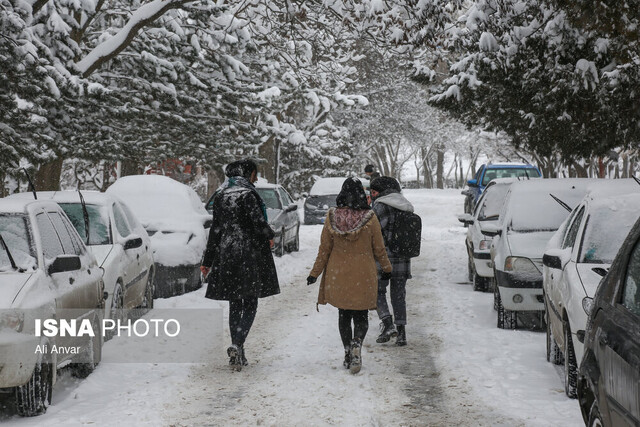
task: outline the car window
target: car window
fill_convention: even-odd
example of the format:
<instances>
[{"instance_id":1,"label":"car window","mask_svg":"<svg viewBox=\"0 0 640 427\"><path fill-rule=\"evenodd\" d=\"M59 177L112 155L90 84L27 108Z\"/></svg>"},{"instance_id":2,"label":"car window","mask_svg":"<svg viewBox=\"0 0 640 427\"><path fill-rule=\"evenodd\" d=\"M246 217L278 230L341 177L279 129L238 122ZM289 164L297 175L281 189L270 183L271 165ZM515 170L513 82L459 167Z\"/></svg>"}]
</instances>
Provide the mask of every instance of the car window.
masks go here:
<instances>
[{"instance_id":1,"label":"car window","mask_svg":"<svg viewBox=\"0 0 640 427\"><path fill-rule=\"evenodd\" d=\"M492 179L501 178L539 178L540 175L536 169L530 168L496 168L492 167L487 169L482 180L482 185L487 185Z\"/></svg>"},{"instance_id":2,"label":"car window","mask_svg":"<svg viewBox=\"0 0 640 427\"><path fill-rule=\"evenodd\" d=\"M267 188L257 188L256 190L264 202L267 208L276 209L282 209L282 207L277 193L275 189Z\"/></svg>"},{"instance_id":3,"label":"car window","mask_svg":"<svg viewBox=\"0 0 640 427\"><path fill-rule=\"evenodd\" d=\"M278 191L279 191L281 200L284 206L285 207L286 207L293 202L292 201L286 192L283 188L279 188Z\"/></svg>"},{"instance_id":4,"label":"car window","mask_svg":"<svg viewBox=\"0 0 640 427\"><path fill-rule=\"evenodd\" d=\"M126 216L122 210L115 202L112 206L114 215L115 225L119 235L124 238L131 234L131 230L126 218Z\"/></svg>"},{"instance_id":5,"label":"car window","mask_svg":"<svg viewBox=\"0 0 640 427\"><path fill-rule=\"evenodd\" d=\"M44 257L46 261L52 261L60 255L65 254L57 234L50 220L44 213L41 213L36 216L36 221L40 235Z\"/></svg>"},{"instance_id":6,"label":"car window","mask_svg":"<svg viewBox=\"0 0 640 427\"><path fill-rule=\"evenodd\" d=\"M0 232L17 266L26 270L33 269L37 266L37 261L26 215L0 215ZM0 248L0 271L9 271L12 267L8 256L4 250Z\"/></svg>"},{"instance_id":7,"label":"car window","mask_svg":"<svg viewBox=\"0 0 640 427\"><path fill-rule=\"evenodd\" d=\"M495 184L497 185L488 186L484 193L485 197L477 217L479 221L497 220L504 204L510 185L500 184Z\"/></svg>"},{"instance_id":8,"label":"car window","mask_svg":"<svg viewBox=\"0 0 640 427\"><path fill-rule=\"evenodd\" d=\"M562 248L573 247L579 230L582 219L584 215L585 209L586 208L582 207L575 217L573 221L567 231L563 240Z\"/></svg>"},{"instance_id":9,"label":"car window","mask_svg":"<svg viewBox=\"0 0 640 427\"><path fill-rule=\"evenodd\" d=\"M631 253L628 264L624 285L624 289L622 303L623 306L636 315L640 316L640 243L637 243Z\"/></svg>"},{"instance_id":10,"label":"car window","mask_svg":"<svg viewBox=\"0 0 640 427\"><path fill-rule=\"evenodd\" d=\"M117 203L117 204L122 210L125 214L129 225L133 228L137 228L141 227L141 226L137 218L125 204L121 203Z\"/></svg>"},{"instance_id":11,"label":"car window","mask_svg":"<svg viewBox=\"0 0 640 427\"><path fill-rule=\"evenodd\" d=\"M81 255L86 252L86 248L84 243L79 236L77 231L71 223L69 219L62 216L62 219L64 224L72 238L76 254Z\"/></svg>"},{"instance_id":12,"label":"car window","mask_svg":"<svg viewBox=\"0 0 640 427\"><path fill-rule=\"evenodd\" d=\"M98 245L111 244L112 241L111 236L108 213L106 208L98 205L85 204L89 220L89 226L90 234L89 245ZM72 224L80 236L83 242L87 243L83 208L80 203L60 203L60 205L70 220Z\"/></svg>"},{"instance_id":13,"label":"car window","mask_svg":"<svg viewBox=\"0 0 640 427\"><path fill-rule=\"evenodd\" d=\"M61 217L58 212L49 212L48 215L55 227L63 247L64 253L67 254L72 255L74 254L79 255L73 241L72 237L69 232L65 226Z\"/></svg>"}]
</instances>

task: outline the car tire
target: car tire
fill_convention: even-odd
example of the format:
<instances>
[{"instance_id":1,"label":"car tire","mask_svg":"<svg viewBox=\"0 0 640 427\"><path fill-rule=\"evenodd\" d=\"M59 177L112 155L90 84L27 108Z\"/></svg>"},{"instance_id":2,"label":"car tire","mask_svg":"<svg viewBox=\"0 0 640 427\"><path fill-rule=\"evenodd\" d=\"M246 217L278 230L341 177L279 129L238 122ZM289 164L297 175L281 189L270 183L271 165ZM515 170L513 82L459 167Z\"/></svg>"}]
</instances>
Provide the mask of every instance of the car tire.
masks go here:
<instances>
[{"instance_id":1,"label":"car tire","mask_svg":"<svg viewBox=\"0 0 640 427\"><path fill-rule=\"evenodd\" d=\"M468 256L468 280L469 282L473 282L475 273L475 270L472 257Z\"/></svg>"},{"instance_id":2,"label":"car tire","mask_svg":"<svg viewBox=\"0 0 640 427\"><path fill-rule=\"evenodd\" d=\"M14 398L16 410L19 415L28 417L40 415L45 413L51 401L52 390L53 386L53 367L52 363L46 363L39 362L34 368L32 376L26 384L14 388Z\"/></svg>"},{"instance_id":3,"label":"car tire","mask_svg":"<svg viewBox=\"0 0 640 427\"><path fill-rule=\"evenodd\" d=\"M493 306L494 311L498 311L498 304L500 296L499 295L499 290L496 281L495 277L491 279L492 281L493 293L494 297Z\"/></svg>"},{"instance_id":4,"label":"car tire","mask_svg":"<svg viewBox=\"0 0 640 427\"><path fill-rule=\"evenodd\" d=\"M497 309L497 327L501 329L513 329L513 330L517 328L517 312L505 309L501 301L500 296L498 292L497 301L498 306Z\"/></svg>"},{"instance_id":5,"label":"car tire","mask_svg":"<svg viewBox=\"0 0 640 427\"><path fill-rule=\"evenodd\" d=\"M115 286L113 294L112 301L109 313L109 318L117 322L119 319L121 323L125 320L124 317L124 292L122 286L119 281ZM113 336L116 330L110 330L106 332L105 340L110 340Z\"/></svg>"},{"instance_id":6,"label":"car tire","mask_svg":"<svg viewBox=\"0 0 640 427\"><path fill-rule=\"evenodd\" d=\"M587 426L590 427L603 427L604 425L600 411L596 401L594 400L589 413L589 417Z\"/></svg>"},{"instance_id":7,"label":"car tire","mask_svg":"<svg viewBox=\"0 0 640 427\"><path fill-rule=\"evenodd\" d=\"M291 248L292 252L296 252L299 251L300 247L300 242L299 235L300 227L299 224L296 230L296 233L294 241L292 244Z\"/></svg>"},{"instance_id":8,"label":"car tire","mask_svg":"<svg viewBox=\"0 0 640 427\"><path fill-rule=\"evenodd\" d=\"M564 360L565 372L564 374L565 390L566 395L570 398L577 398L577 364L573 346L569 322L567 321L564 328L564 340L565 344L564 353Z\"/></svg>"},{"instance_id":9,"label":"car tire","mask_svg":"<svg viewBox=\"0 0 640 427\"><path fill-rule=\"evenodd\" d=\"M552 334L550 322L548 314L545 315L546 333L546 357L547 361L555 365L559 365L563 364L563 355Z\"/></svg>"},{"instance_id":10,"label":"car tire","mask_svg":"<svg viewBox=\"0 0 640 427\"><path fill-rule=\"evenodd\" d=\"M280 238L275 242L275 255L279 257L283 256L285 253L284 231L284 229L282 229L280 234Z\"/></svg>"},{"instance_id":11,"label":"car tire","mask_svg":"<svg viewBox=\"0 0 640 427\"><path fill-rule=\"evenodd\" d=\"M91 338L89 344L82 352L71 364L71 371L73 376L83 379L89 376L95 369L101 360L103 340L102 337L102 333L96 333L94 337ZM99 320L94 318L93 327L93 331L100 331L100 324Z\"/></svg>"},{"instance_id":12,"label":"car tire","mask_svg":"<svg viewBox=\"0 0 640 427\"><path fill-rule=\"evenodd\" d=\"M154 301L153 297L154 291L154 284L153 271L151 270L148 275L148 277L146 285L142 303L140 308L147 310L147 311L153 309Z\"/></svg>"},{"instance_id":13,"label":"car tire","mask_svg":"<svg viewBox=\"0 0 640 427\"><path fill-rule=\"evenodd\" d=\"M479 292L484 292L487 288L487 286L488 278L487 278L480 276L476 273L473 276L473 290Z\"/></svg>"}]
</instances>

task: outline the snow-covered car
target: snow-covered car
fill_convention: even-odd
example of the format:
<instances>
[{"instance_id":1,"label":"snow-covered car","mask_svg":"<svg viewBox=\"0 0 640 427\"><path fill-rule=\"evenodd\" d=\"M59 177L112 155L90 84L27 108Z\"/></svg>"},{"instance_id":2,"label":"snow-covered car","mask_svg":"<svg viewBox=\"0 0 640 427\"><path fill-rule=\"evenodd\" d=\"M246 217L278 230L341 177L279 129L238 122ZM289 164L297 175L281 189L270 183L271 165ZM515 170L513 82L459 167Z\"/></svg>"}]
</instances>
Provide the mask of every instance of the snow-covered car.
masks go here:
<instances>
[{"instance_id":1,"label":"snow-covered car","mask_svg":"<svg viewBox=\"0 0 640 427\"><path fill-rule=\"evenodd\" d=\"M155 263L154 284L154 297L164 298L198 289L202 283L199 267L206 245L208 235L207 231L212 221L202 202L193 189L166 176L152 175L137 175L120 178L107 190L107 194L114 195L124 201L141 223L149 235Z\"/></svg>"},{"instance_id":2,"label":"snow-covered car","mask_svg":"<svg viewBox=\"0 0 640 427\"><path fill-rule=\"evenodd\" d=\"M472 214L463 214L458 217L459 221L468 226L467 234L465 242L468 256L468 278L473 284L473 290L478 291L493 290L491 287L493 275L493 269L490 251L492 240L481 233L481 224L487 224L496 223L499 219L499 215L510 185L517 180L511 178L495 179L487 185Z\"/></svg>"},{"instance_id":3,"label":"snow-covered car","mask_svg":"<svg viewBox=\"0 0 640 427\"><path fill-rule=\"evenodd\" d=\"M589 426L640 426L640 220L638 220L622 244L607 274L598 287L593 298L585 298L585 310L590 313L584 338L584 354L580 364L577 383L578 400L584 421Z\"/></svg>"},{"instance_id":4,"label":"snow-covered car","mask_svg":"<svg viewBox=\"0 0 640 427\"><path fill-rule=\"evenodd\" d=\"M136 307L145 308L153 308L153 278L154 264L150 240L148 234L126 204L113 195L92 191L55 191L37 193L39 199L51 199L58 203L67 215L89 250L95 257L99 265L104 271L103 279L108 296L105 306L105 318L116 319L124 315L125 311ZM33 198L32 193L19 193L9 197ZM83 200L86 210L89 234L87 238Z\"/></svg>"},{"instance_id":5,"label":"snow-covered car","mask_svg":"<svg viewBox=\"0 0 640 427\"><path fill-rule=\"evenodd\" d=\"M328 210L332 207L336 207L336 199L341 189L346 177L330 177L319 179L314 183L304 204L304 224L323 224ZM365 189L369 189L369 180L358 178L362 183Z\"/></svg>"},{"instance_id":6,"label":"snow-covered car","mask_svg":"<svg viewBox=\"0 0 640 427\"><path fill-rule=\"evenodd\" d=\"M574 207L578 205L587 192L589 184L598 180L592 179L553 179L520 181L512 183L499 216L498 224L482 225L482 233L487 236L501 236L492 244L491 253L495 276L494 305L498 310L497 323L498 328L516 329L518 316L529 317L532 323L541 326L543 321L544 305L542 282L542 258L547 243Z\"/></svg>"},{"instance_id":7,"label":"snow-covered car","mask_svg":"<svg viewBox=\"0 0 640 427\"><path fill-rule=\"evenodd\" d=\"M293 200L287 191L281 185L258 181L255 186L258 193L264 202L266 207L268 221L275 233L273 250L276 256L282 256L287 251L291 252L299 250L299 234L300 220L297 212L298 206ZM212 209L214 194L209 199L206 205L207 212L212 213Z\"/></svg>"},{"instance_id":8,"label":"snow-covered car","mask_svg":"<svg viewBox=\"0 0 640 427\"><path fill-rule=\"evenodd\" d=\"M53 386L56 380L56 369L71 362L74 374L86 378L100 361L103 341L100 331L104 304L104 288L102 280L102 271L61 208L55 202L23 199L1 199L0 207L0 388L13 391L16 410L20 415L32 416L44 413L51 400ZM90 338L87 333L75 338L70 334L52 334L38 333L37 325L49 321L64 321L68 323L88 321L95 336Z\"/></svg>"},{"instance_id":9,"label":"snow-covered car","mask_svg":"<svg viewBox=\"0 0 640 427\"><path fill-rule=\"evenodd\" d=\"M608 188L601 188L588 194L559 229L549 242L543 258L543 281L547 343L547 360L558 365L564 360L565 370L564 380L567 397L576 397L576 380L578 364L583 355L583 345L578 336L584 334L588 316L583 307L583 299L594 295L596 289L630 230L640 215L640 187L634 180L628 180L631 187L626 189L635 193L620 194L626 187L621 180L607 180Z\"/></svg>"}]
</instances>

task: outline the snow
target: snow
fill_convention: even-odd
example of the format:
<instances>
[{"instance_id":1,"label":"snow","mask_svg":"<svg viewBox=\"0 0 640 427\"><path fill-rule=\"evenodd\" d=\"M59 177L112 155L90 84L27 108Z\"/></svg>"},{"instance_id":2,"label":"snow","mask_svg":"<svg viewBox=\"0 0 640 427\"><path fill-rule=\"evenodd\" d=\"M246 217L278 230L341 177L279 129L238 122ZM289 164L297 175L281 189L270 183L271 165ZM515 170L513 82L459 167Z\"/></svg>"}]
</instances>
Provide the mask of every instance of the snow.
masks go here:
<instances>
[{"instance_id":1,"label":"snow","mask_svg":"<svg viewBox=\"0 0 640 427\"><path fill-rule=\"evenodd\" d=\"M222 343L194 347L194 352L208 351L209 364L113 363L114 341L105 343L105 360L86 380L74 380L65 371L54 389L53 404L44 416L22 419L11 414L5 416L8 425L173 425L409 425L583 426L577 401L566 398L562 384L562 369L545 361L545 333L497 329L492 294L474 292L466 279L465 229L458 224L455 214L464 203L458 190L404 190L405 195L423 218L423 254L412 263L413 277L408 284L408 347L375 344L378 320L374 312L370 312L370 328L363 348L363 370L355 377L342 368L342 350L337 328L337 310L325 305L316 311L317 285L307 286L305 280L317 253L322 226L301 226L301 251L276 258L282 294L261 300L256 321L245 346L250 365L238 373L230 372L223 349L228 343L228 330ZM158 308L212 308L226 305L204 299L204 288L189 294L155 302Z\"/></svg>"},{"instance_id":2,"label":"snow","mask_svg":"<svg viewBox=\"0 0 640 427\"><path fill-rule=\"evenodd\" d=\"M486 51L495 51L499 49L498 43L494 36L488 32L483 32L480 37L479 44L479 49Z\"/></svg>"},{"instance_id":3,"label":"snow","mask_svg":"<svg viewBox=\"0 0 640 427\"><path fill-rule=\"evenodd\" d=\"M332 177L328 178L322 178L315 182L312 187L309 194L312 196L333 195L338 195L346 178L347 177Z\"/></svg>"}]
</instances>

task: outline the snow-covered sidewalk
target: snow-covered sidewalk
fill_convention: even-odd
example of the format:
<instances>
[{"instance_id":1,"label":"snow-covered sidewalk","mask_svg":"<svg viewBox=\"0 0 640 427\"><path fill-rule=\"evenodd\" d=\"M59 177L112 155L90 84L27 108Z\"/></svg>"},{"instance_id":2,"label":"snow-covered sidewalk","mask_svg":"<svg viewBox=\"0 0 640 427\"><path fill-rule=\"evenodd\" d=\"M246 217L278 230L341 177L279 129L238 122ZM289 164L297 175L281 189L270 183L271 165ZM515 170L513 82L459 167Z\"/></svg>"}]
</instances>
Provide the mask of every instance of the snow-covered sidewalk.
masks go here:
<instances>
[{"instance_id":1,"label":"snow-covered sidewalk","mask_svg":"<svg viewBox=\"0 0 640 427\"><path fill-rule=\"evenodd\" d=\"M224 349L230 340L226 331L222 343L211 343L209 364L109 364L108 356L90 377L80 382L67 376L55 387L53 404L45 416L30 419L4 418L5 422L18 425L172 425L176 426L199 425L500 425L582 425L577 402L564 396L560 371L545 361L544 333L497 330L491 295L474 292L466 281L465 231L455 218L462 209L463 198L457 190L409 190L405 192L423 219L423 254L413 262L413 278L408 285L408 347L375 344L378 322L375 312L370 312L370 330L364 345L362 373L354 376L342 367L343 352L337 328L337 309L324 305L316 312L317 285L307 286L305 280L317 253L321 226L301 227L301 251L276 259L282 294L260 301L258 315L245 347L250 365L239 372L230 371ZM194 308L215 307L218 303L204 299L204 290L158 302L158 307Z\"/></svg>"}]
</instances>

